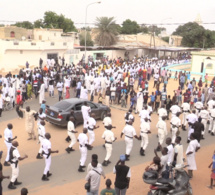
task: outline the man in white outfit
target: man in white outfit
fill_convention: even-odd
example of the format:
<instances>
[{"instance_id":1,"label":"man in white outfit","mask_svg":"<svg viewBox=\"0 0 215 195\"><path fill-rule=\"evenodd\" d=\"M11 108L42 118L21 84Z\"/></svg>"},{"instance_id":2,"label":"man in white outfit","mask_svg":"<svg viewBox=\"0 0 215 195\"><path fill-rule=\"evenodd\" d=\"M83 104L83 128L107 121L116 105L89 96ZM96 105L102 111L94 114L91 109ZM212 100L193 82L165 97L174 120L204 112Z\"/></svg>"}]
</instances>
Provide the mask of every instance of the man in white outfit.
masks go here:
<instances>
[{"instance_id":1,"label":"man in white outfit","mask_svg":"<svg viewBox=\"0 0 215 195\"><path fill-rule=\"evenodd\" d=\"M78 132L76 130L75 132L74 119L75 121L74 117L70 117L68 122L67 125L67 132L69 137L71 141L71 142L68 148L64 149L68 152L66 153L70 153L70 151L76 151L72 148L73 146L76 142L76 138L75 134Z\"/></svg>"},{"instance_id":2,"label":"man in white outfit","mask_svg":"<svg viewBox=\"0 0 215 195\"><path fill-rule=\"evenodd\" d=\"M140 113L141 109L142 111L143 105L143 95L142 90L143 89L139 88L139 92L137 94L137 101L135 113Z\"/></svg>"},{"instance_id":3,"label":"man in white outfit","mask_svg":"<svg viewBox=\"0 0 215 195\"><path fill-rule=\"evenodd\" d=\"M45 100L45 85L42 81L41 87L40 85L40 90L38 91L39 95L39 104L42 104L42 101Z\"/></svg>"},{"instance_id":4,"label":"man in white outfit","mask_svg":"<svg viewBox=\"0 0 215 195\"><path fill-rule=\"evenodd\" d=\"M136 132L133 126L132 125L132 121L129 121L125 127L124 128L121 134L121 139L124 133L125 137L126 151L125 157L126 155L126 160L129 160L130 153L132 149L133 145L133 137L135 137L138 141L139 139L136 134Z\"/></svg>"},{"instance_id":5,"label":"man in white outfit","mask_svg":"<svg viewBox=\"0 0 215 195\"><path fill-rule=\"evenodd\" d=\"M209 113L210 117L210 124L208 132L211 133L212 136L214 136L215 130L215 106L214 104L213 109L211 109Z\"/></svg>"},{"instance_id":6,"label":"man in white outfit","mask_svg":"<svg viewBox=\"0 0 215 195\"><path fill-rule=\"evenodd\" d=\"M204 127L204 131L202 133L202 139L204 139L204 135L206 130L207 130L207 124L209 121L209 117L210 119L209 113L206 106L200 111L199 116L202 120L201 122L203 123Z\"/></svg>"},{"instance_id":7,"label":"man in white outfit","mask_svg":"<svg viewBox=\"0 0 215 195\"><path fill-rule=\"evenodd\" d=\"M162 117L162 120L159 120L156 126L157 129L158 127L158 144L157 151L160 151L161 149L161 145L163 144L165 137L167 134L167 128L165 120L165 117Z\"/></svg>"},{"instance_id":8,"label":"man in white outfit","mask_svg":"<svg viewBox=\"0 0 215 195\"><path fill-rule=\"evenodd\" d=\"M189 143L190 139L191 132L192 134L194 132L194 130L193 126L196 121L198 121L198 118L196 114L195 115L196 111L194 110L193 109L192 113L187 116L186 120L187 120L189 125L188 138L187 143Z\"/></svg>"},{"instance_id":9,"label":"man in white outfit","mask_svg":"<svg viewBox=\"0 0 215 195\"><path fill-rule=\"evenodd\" d=\"M45 139L43 141L42 146L43 152L42 151L43 155L43 156L45 159L45 167L42 178L42 181L48 181L50 176L53 175L48 171L50 171L51 161L51 155L52 153L56 153L60 152L57 150L55 151L51 150L51 144L50 140L51 136L50 133L46 133L45 135Z\"/></svg>"},{"instance_id":10,"label":"man in white outfit","mask_svg":"<svg viewBox=\"0 0 215 195\"><path fill-rule=\"evenodd\" d=\"M187 119L186 121L187 116L190 112L190 104L187 102L183 102L183 104L181 106L183 115L182 113L183 116L182 121L182 128L185 132L186 131Z\"/></svg>"},{"instance_id":11,"label":"man in white outfit","mask_svg":"<svg viewBox=\"0 0 215 195\"><path fill-rule=\"evenodd\" d=\"M179 108L177 101L173 106L171 106L170 110L172 114L172 117L176 116L176 113L180 112L179 113L181 112L180 106Z\"/></svg>"},{"instance_id":12,"label":"man in white outfit","mask_svg":"<svg viewBox=\"0 0 215 195\"><path fill-rule=\"evenodd\" d=\"M89 118L89 113L91 112L91 108L87 105L87 102L84 102L84 104L81 108L83 119L83 124L84 128L87 128L87 122Z\"/></svg>"},{"instance_id":13,"label":"man in white outfit","mask_svg":"<svg viewBox=\"0 0 215 195\"><path fill-rule=\"evenodd\" d=\"M106 126L105 130L102 136L102 137L105 141L106 156L104 162L102 164L103 166L107 166L110 162L109 160L111 156L112 152L112 145L115 140L116 142L116 139L118 138L114 137L114 133L110 130L113 128L112 125L107 125L109 126Z\"/></svg>"},{"instance_id":14,"label":"man in white outfit","mask_svg":"<svg viewBox=\"0 0 215 195\"><path fill-rule=\"evenodd\" d=\"M92 144L95 140L95 134L94 130L100 127L98 126L96 126L96 120L93 118L95 118L95 114L93 112L88 119L87 124L88 133L89 137L89 143L90 147L88 148L89 150L91 146L92 149Z\"/></svg>"},{"instance_id":15,"label":"man in white outfit","mask_svg":"<svg viewBox=\"0 0 215 195\"><path fill-rule=\"evenodd\" d=\"M159 107L158 114L159 116L159 120L162 120L162 117L167 117L167 110L165 109L165 105L162 105L160 109Z\"/></svg>"},{"instance_id":16,"label":"man in white outfit","mask_svg":"<svg viewBox=\"0 0 215 195\"><path fill-rule=\"evenodd\" d=\"M199 98L197 102L196 102L194 106L195 106L196 110L196 114L198 117L198 115L202 109L203 107L203 103L201 102L201 98Z\"/></svg>"},{"instance_id":17,"label":"man in white outfit","mask_svg":"<svg viewBox=\"0 0 215 195\"><path fill-rule=\"evenodd\" d=\"M151 133L150 130L150 124L148 122L148 118L145 118L143 122L141 123L140 130L141 128L140 135L141 143L140 154L141 156L145 156L145 151L147 147L149 142L148 138L148 134Z\"/></svg>"},{"instance_id":18,"label":"man in white outfit","mask_svg":"<svg viewBox=\"0 0 215 195\"><path fill-rule=\"evenodd\" d=\"M176 135L179 130L179 129L181 125L181 119L179 117L180 114L178 112L174 118L173 116L170 123L171 125L172 139L172 144L175 144Z\"/></svg>"},{"instance_id":19,"label":"man in white outfit","mask_svg":"<svg viewBox=\"0 0 215 195\"><path fill-rule=\"evenodd\" d=\"M43 152L42 145L43 141L45 138L46 131L45 130L45 121L41 120L43 121L40 121L40 125L38 127L38 133L40 145L40 148L38 153L36 157L38 159L42 159L43 158L42 155L42 150Z\"/></svg>"},{"instance_id":20,"label":"man in white outfit","mask_svg":"<svg viewBox=\"0 0 215 195\"><path fill-rule=\"evenodd\" d=\"M87 128L84 128L83 131L83 133L80 133L77 140L78 140L79 144L79 149L81 154L80 163L78 171L80 172L84 172L83 168L85 168L85 164L87 156L87 147L89 147L88 140L88 139L87 135L86 135L88 131Z\"/></svg>"},{"instance_id":21,"label":"man in white outfit","mask_svg":"<svg viewBox=\"0 0 215 195\"><path fill-rule=\"evenodd\" d=\"M4 141L6 145L7 149L7 154L4 164L4 166L10 166L9 162L10 158L9 160L9 155L10 149L12 145L12 141L16 139L17 137L16 135L13 139L12 128L13 130L13 126L10 122L7 126L7 127L4 132Z\"/></svg>"}]
</instances>

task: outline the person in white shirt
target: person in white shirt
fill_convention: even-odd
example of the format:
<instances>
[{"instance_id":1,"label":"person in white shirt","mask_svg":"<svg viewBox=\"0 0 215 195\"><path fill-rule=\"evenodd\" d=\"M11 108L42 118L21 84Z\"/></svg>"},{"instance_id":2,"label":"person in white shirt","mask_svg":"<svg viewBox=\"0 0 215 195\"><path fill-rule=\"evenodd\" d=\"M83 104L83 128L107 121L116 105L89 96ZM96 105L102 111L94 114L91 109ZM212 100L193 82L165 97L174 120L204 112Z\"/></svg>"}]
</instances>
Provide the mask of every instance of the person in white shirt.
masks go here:
<instances>
[{"instance_id":1,"label":"person in white shirt","mask_svg":"<svg viewBox=\"0 0 215 195\"><path fill-rule=\"evenodd\" d=\"M132 109L128 109L130 110L125 114L125 121L126 125L129 121L132 121L133 124L134 120L134 116L132 114Z\"/></svg>"},{"instance_id":2,"label":"person in white shirt","mask_svg":"<svg viewBox=\"0 0 215 195\"><path fill-rule=\"evenodd\" d=\"M87 90L86 86L81 86L80 97L81 99L85 99L88 100L88 88Z\"/></svg>"},{"instance_id":3,"label":"person in white shirt","mask_svg":"<svg viewBox=\"0 0 215 195\"><path fill-rule=\"evenodd\" d=\"M132 121L129 121L125 127L124 128L121 134L121 139L124 133L125 137L126 151L125 155L126 157L126 160L129 160L130 153L132 149L133 145L133 137L135 137L138 141L139 139L136 134L136 132L133 126L132 125Z\"/></svg>"},{"instance_id":4,"label":"person in white shirt","mask_svg":"<svg viewBox=\"0 0 215 195\"><path fill-rule=\"evenodd\" d=\"M108 111L107 115L103 120L104 127L107 127L108 125L112 125L111 113L109 112Z\"/></svg>"},{"instance_id":5,"label":"person in white shirt","mask_svg":"<svg viewBox=\"0 0 215 195\"><path fill-rule=\"evenodd\" d=\"M160 151L161 149L161 145L162 145L166 135L167 135L167 128L165 120L165 116L164 118L163 116L161 121L160 119L156 125L156 128L158 128L158 144L157 151Z\"/></svg>"},{"instance_id":6,"label":"person in white shirt","mask_svg":"<svg viewBox=\"0 0 215 195\"><path fill-rule=\"evenodd\" d=\"M168 138L167 136L166 141L168 152L168 157L167 164L169 167L172 163L174 158L174 149L172 144L172 140L169 136Z\"/></svg>"},{"instance_id":7,"label":"person in white shirt","mask_svg":"<svg viewBox=\"0 0 215 195\"><path fill-rule=\"evenodd\" d=\"M203 107L203 103L201 102L201 98L199 98L197 102L196 102L194 106L195 106L196 110L196 111L197 117L198 115L202 109Z\"/></svg>"},{"instance_id":8,"label":"person in white shirt","mask_svg":"<svg viewBox=\"0 0 215 195\"><path fill-rule=\"evenodd\" d=\"M198 121L198 118L196 114L195 115L196 111L194 110L193 109L192 113L187 116L186 120L187 120L189 125L188 138L187 143L189 143L191 133L195 132L194 131L194 130L193 126L196 121Z\"/></svg>"},{"instance_id":9,"label":"person in white shirt","mask_svg":"<svg viewBox=\"0 0 215 195\"><path fill-rule=\"evenodd\" d=\"M43 158L42 155L42 150L43 152L42 145L43 141L45 138L46 131L45 130L45 121L42 120L40 123L40 125L38 127L38 135L39 139L40 147L39 151L36 157L38 159L42 159Z\"/></svg>"},{"instance_id":10,"label":"person in white shirt","mask_svg":"<svg viewBox=\"0 0 215 195\"><path fill-rule=\"evenodd\" d=\"M45 167L42 178L42 181L48 181L50 176L53 175L48 171L50 171L51 161L51 154L53 153L57 153L60 151L56 150L55 151L51 149L51 144L50 140L51 136L50 133L46 133L45 136L45 138L42 143L43 155L43 156L45 159Z\"/></svg>"},{"instance_id":11,"label":"person in white shirt","mask_svg":"<svg viewBox=\"0 0 215 195\"><path fill-rule=\"evenodd\" d=\"M58 92L59 98L59 102L61 100L62 96L63 86L63 82L61 80L57 83L57 87L56 85Z\"/></svg>"},{"instance_id":12,"label":"person in white shirt","mask_svg":"<svg viewBox=\"0 0 215 195\"><path fill-rule=\"evenodd\" d=\"M181 137L179 136L177 136L175 142L176 144L174 148L174 160L176 167L177 165L179 166L183 166L184 164L183 149L183 145L181 143Z\"/></svg>"},{"instance_id":13,"label":"person in white shirt","mask_svg":"<svg viewBox=\"0 0 215 195\"><path fill-rule=\"evenodd\" d=\"M140 111L139 115L141 119L141 122L143 122L145 118L146 118L150 119L149 112L147 109L147 107L146 105L143 109L143 110Z\"/></svg>"},{"instance_id":14,"label":"person in white shirt","mask_svg":"<svg viewBox=\"0 0 215 195\"><path fill-rule=\"evenodd\" d=\"M21 185L22 183L23 182L18 182L17 177L18 179L19 173L19 169L18 162L25 159L25 158L29 158L28 157L26 154L24 157L21 157L19 152L17 148L19 145L17 141L13 141L12 144L11 148L10 149L10 160L11 158L10 163L11 161L12 174L10 182L8 186L9 189L16 189L16 186L13 185Z\"/></svg>"},{"instance_id":15,"label":"person in white shirt","mask_svg":"<svg viewBox=\"0 0 215 195\"><path fill-rule=\"evenodd\" d=\"M172 118L170 122L171 126L172 137L172 141L173 145L175 142L177 132L179 132L179 129L181 125L181 119L179 117L180 114L178 112L175 117Z\"/></svg>"},{"instance_id":16,"label":"person in white shirt","mask_svg":"<svg viewBox=\"0 0 215 195\"><path fill-rule=\"evenodd\" d=\"M85 128L87 128L87 123L89 116L90 111L91 113L91 109L87 104L87 102L84 102L84 104L81 108L83 119L84 124L83 122L84 129Z\"/></svg>"},{"instance_id":17,"label":"person in white shirt","mask_svg":"<svg viewBox=\"0 0 215 195\"><path fill-rule=\"evenodd\" d=\"M182 124L182 128L185 132L186 129L187 121L186 119L188 114L189 114L190 110L190 104L188 102L184 102L181 106L183 115Z\"/></svg>"},{"instance_id":18,"label":"person in white shirt","mask_svg":"<svg viewBox=\"0 0 215 195\"><path fill-rule=\"evenodd\" d=\"M159 120L163 120L161 119L164 115L164 117L167 117L167 112L165 108L165 105L162 105L160 109L159 107L158 113L159 117Z\"/></svg>"},{"instance_id":19,"label":"person in white shirt","mask_svg":"<svg viewBox=\"0 0 215 195\"><path fill-rule=\"evenodd\" d=\"M104 162L102 164L103 166L107 166L110 162L109 160L111 156L112 152L112 145L115 140L116 142L116 139L118 138L114 137L114 133L110 130L113 128L115 128L111 126L113 125L110 125L106 126L105 130L102 136L102 137L105 141L106 156Z\"/></svg>"},{"instance_id":20,"label":"person in white shirt","mask_svg":"<svg viewBox=\"0 0 215 195\"><path fill-rule=\"evenodd\" d=\"M210 119L209 113L206 106L200 111L199 116L202 120L202 122L204 126L204 131L202 133L202 139L204 139L204 135L206 130L207 130L207 124L209 121L209 117Z\"/></svg>"},{"instance_id":21,"label":"person in white shirt","mask_svg":"<svg viewBox=\"0 0 215 195\"><path fill-rule=\"evenodd\" d=\"M96 165L98 165L98 161L97 160L93 160L92 163L93 169L89 171L85 179L90 183L90 189L87 193L91 194L98 195L99 191L100 182L102 171L102 169L101 168Z\"/></svg>"},{"instance_id":22,"label":"person in white shirt","mask_svg":"<svg viewBox=\"0 0 215 195\"><path fill-rule=\"evenodd\" d=\"M40 108L38 113L37 120L37 125L39 126L41 123L41 121L44 121L46 117L46 115L47 114L43 113L43 109L41 108Z\"/></svg>"},{"instance_id":23,"label":"person in white shirt","mask_svg":"<svg viewBox=\"0 0 215 195\"><path fill-rule=\"evenodd\" d=\"M79 149L81 154L80 163L78 171L80 172L84 172L83 168L85 168L85 164L87 156L87 147L89 147L88 140L88 139L87 135L86 135L88 131L87 128L84 128L83 131L83 133L80 133L77 140L79 143Z\"/></svg>"},{"instance_id":24,"label":"person in white shirt","mask_svg":"<svg viewBox=\"0 0 215 195\"><path fill-rule=\"evenodd\" d=\"M180 114L181 111L180 106L179 108L177 101L173 106L171 106L170 110L172 114L172 118L177 115L175 114L179 112Z\"/></svg>"},{"instance_id":25,"label":"person in white shirt","mask_svg":"<svg viewBox=\"0 0 215 195\"><path fill-rule=\"evenodd\" d=\"M89 119L88 117L87 126L89 138L89 144L92 149L92 144L95 140L95 134L94 130L100 127L98 126L96 126L96 120L93 118L95 118L95 114L93 113L91 113Z\"/></svg>"},{"instance_id":26,"label":"person in white shirt","mask_svg":"<svg viewBox=\"0 0 215 195\"><path fill-rule=\"evenodd\" d=\"M186 151L187 161L188 166L189 164L188 170L188 174L191 179L193 176L193 170L197 170L197 168L195 158L195 154L200 148L200 143L197 141L195 133L191 133L190 137L190 141Z\"/></svg>"},{"instance_id":27,"label":"person in white shirt","mask_svg":"<svg viewBox=\"0 0 215 195\"><path fill-rule=\"evenodd\" d=\"M140 154L141 156L145 156L145 151L147 147L149 142L148 138L148 134L151 133L150 130L150 124L148 122L148 118L145 118L143 122L141 123L140 128L141 132L140 130L140 135L139 139L141 139L141 143Z\"/></svg>"},{"instance_id":28,"label":"person in white shirt","mask_svg":"<svg viewBox=\"0 0 215 195\"><path fill-rule=\"evenodd\" d=\"M74 117L70 117L68 122L67 125L67 132L69 137L71 141L71 142L68 148L64 149L68 152L66 153L70 153L70 151L76 151L72 148L76 142L76 138L75 134L78 132L76 130L75 132L74 119L75 121Z\"/></svg>"},{"instance_id":29,"label":"person in white shirt","mask_svg":"<svg viewBox=\"0 0 215 195\"><path fill-rule=\"evenodd\" d=\"M10 122L7 126L7 127L4 132L4 141L6 145L7 149L7 154L4 164L4 166L10 166L9 161L9 155L10 149L12 145L12 141L16 139L17 137L16 135L13 139L12 128L13 130L13 126Z\"/></svg>"}]
</instances>

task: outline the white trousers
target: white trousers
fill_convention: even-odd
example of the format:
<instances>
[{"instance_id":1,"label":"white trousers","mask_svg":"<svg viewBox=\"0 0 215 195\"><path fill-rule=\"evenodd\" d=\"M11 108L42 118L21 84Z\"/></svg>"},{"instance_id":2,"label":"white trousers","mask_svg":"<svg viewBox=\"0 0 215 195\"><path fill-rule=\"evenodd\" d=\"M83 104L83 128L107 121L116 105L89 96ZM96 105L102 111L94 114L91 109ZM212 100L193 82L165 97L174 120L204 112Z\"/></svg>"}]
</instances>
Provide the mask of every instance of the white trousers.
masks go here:
<instances>
[{"instance_id":1,"label":"white trousers","mask_svg":"<svg viewBox=\"0 0 215 195\"><path fill-rule=\"evenodd\" d=\"M93 145L92 144L95 140L95 135L94 131L88 130L89 140L89 145Z\"/></svg>"},{"instance_id":2,"label":"white trousers","mask_svg":"<svg viewBox=\"0 0 215 195\"><path fill-rule=\"evenodd\" d=\"M51 161L51 154L47 159L47 155L43 155L43 156L45 159L45 164L44 175L47 175L47 172L50 171Z\"/></svg>"},{"instance_id":3,"label":"white trousers","mask_svg":"<svg viewBox=\"0 0 215 195\"><path fill-rule=\"evenodd\" d=\"M105 96L105 102L106 106L110 107L109 106L110 96Z\"/></svg>"},{"instance_id":4,"label":"white trousers","mask_svg":"<svg viewBox=\"0 0 215 195\"><path fill-rule=\"evenodd\" d=\"M10 149L12 145L12 143L8 143L7 141L4 141L6 145L7 149L7 155L5 161L8 162L9 160L9 155Z\"/></svg>"},{"instance_id":5,"label":"white trousers","mask_svg":"<svg viewBox=\"0 0 215 195\"><path fill-rule=\"evenodd\" d=\"M141 139L142 137L141 142L141 149L142 147L144 151L147 147L149 142L148 139L148 134L146 133L141 133Z\"/></svg>"},{"instance_id":6,"label":"white trousers","mask_svg":"<svg viewBox=\"0 0 215 195\"><path fill-rule=\"evenodd\" d=\"M87 156L87 149L84 145L84 147L80 147L79 145L80 153L81 153L80 164L82 166L84 166Z\"/></svg>"},{"instance_id":7,"label":"white trousers","mask_svg":"<svg viewBox=\"0 0 215 195\"><path fill-rule=\"evenodd\" d=\"M106 150L106 154L105 161L108 161L110 159L112 152L112 144L110 144L106 143L105 146Z\"/></svg>"},{"instance_id":8,"label":"white trousers","mask_svg":"<svg viewBox=\"0 0 215 195\"><path fill-rule=\"evenodd\" d=\"M76 137L74 133L68 131L68 136L70 137L71 141L70 146L69 144L69 148L72 148L73 146L76 142Z\"/></svg>"},{"instance_id":9,"label":"white trousers","mask_svg":"<svg viewBox=\"0 0 215 195\"><path fill-rule=\"evenodd\" d=\"M86 128L87 128L87 122L89 117L84 117L83 120L83 127Z\"/></svg>"},{"instance_id":10,"label":"white trousers","mask_svg":"<svg viewBox=\"0 0 215 195\"><path fill-rule=\"evenodd\" d=\"M176 134L178 130L178 128L172 128L172 143L175 143L176 135Z\"/></svg>"},{"instance_id":11,"label":"white trousers","mask_svg":"<svg viewBox=\"0 0 215 195\"><path fill-rule=\"evenodd\" d=\"M204 131L202 131L202 135L204 135L207 127L207 119L202 119L202 122L204 126Z\"/></svg>"},{"instance_id":12,"label":"white trousers","mask_svg":"<svg viewBox=\"0 0 215 195\"><path fill-rule=\"evenodd\" d=\"M40 147L39 150L39 154L42 154L42 150L43 152L42 147L42 141L45 139L43 137L39 136Z\"/></svg>"},{"instance_id":13,"label":"white trousers","mask_svg":"<svg viewBox=\"0 0 215 195\"><path fill-rule=\"evenodd\" d=\"M131 149L132 151L133 143L133 139L131 138L129 138L125 136L126 152L126 155L130 155Z\"/></svg>"},{"instance_id":14,"label":"white trousers","mask_svg":"<svg viewBox=\"0 0 215 195\"><path fill-rule=\"evenodd\" d=\"M19 168L18 164L16 168L14 163L11 163L12 172L11 181L12 182L14 183L17 178L18 178L19 174Z\"/></svg>"},{"instance_id":15,"label":"white trousers","mask_svg":"<svg viewBox=\"0 0 215 195\"><path fill-rule=\"evenodd\" d=\"M162 129L158 129L158 141L160 144L161 146L163 143L165 138L165 134L163 130Z\"/></svg>"},{"instance_id":16,"label":"white trousers","mask_svg":"<svg viewBox=\"0 0 215 195\"><path fill-rule=\"evenodd\" d=\"M188 135L188 140L190 140L190 136L194 131L194 129L190 127L189 126Z\"/></svg>"},{"instance_id":17,"label":"white trousers","mask_svg":"<svg viewBox=\"0 0 215 195\"><path fill-rule=\"evenodd\" d=\"M214 133L215 131L215 119L214 121L212 117L210 117L210 123L209 130Z\"/></svg>"},{"instance_id":18,"label":"white trousers","mask_svg":"<svg viewBox=\"0 0 215 195\"><path fill-rule=\"evenodd\" d=\"M188 114L188 112L183 112L182 125L186 126L188 122L187 122L186 118Z\"/></svg>"}]
</instances>

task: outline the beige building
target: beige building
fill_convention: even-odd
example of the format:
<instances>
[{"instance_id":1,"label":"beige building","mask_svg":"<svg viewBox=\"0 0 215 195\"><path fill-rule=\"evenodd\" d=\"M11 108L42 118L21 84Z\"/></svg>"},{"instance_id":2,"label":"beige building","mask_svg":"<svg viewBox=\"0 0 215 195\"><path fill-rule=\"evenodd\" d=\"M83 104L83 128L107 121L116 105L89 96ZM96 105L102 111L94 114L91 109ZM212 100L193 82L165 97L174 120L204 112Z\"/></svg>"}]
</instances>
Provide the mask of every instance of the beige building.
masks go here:
<instances>
[{"instance_id":1,"label":"beige building","mask_svg":"<svg viewBox=\"0 0 215 195\"><path fill-rule=\"evenodd\" d=\"M172 46L178 47L182 45L181 44L183 37L176 35L171 35L169 38L169 45Z\"/></svg>"},{"instance_id":2,"label":"beige building","mask_svg":"<svg viewBox=\"0 0 215 195\"><path fill-rule=\"evenodd\" d=\"M39 65L39 59L42 58L43 60L43 65L45 65L48 59L64 57L66 62L70 63L72 62L76 63L78 60L78 55L81 50L74 49L74 45L79 47L79 36L77 32L63 33L63 29L37 29L29 30L17 27L2 27L0 30L0 65L0 72L6 72L15 70L26 66L25 65L27 60L31 67L35 67ZM14 35L11 37L9 36Z\"/></svg>"}]
</instances>

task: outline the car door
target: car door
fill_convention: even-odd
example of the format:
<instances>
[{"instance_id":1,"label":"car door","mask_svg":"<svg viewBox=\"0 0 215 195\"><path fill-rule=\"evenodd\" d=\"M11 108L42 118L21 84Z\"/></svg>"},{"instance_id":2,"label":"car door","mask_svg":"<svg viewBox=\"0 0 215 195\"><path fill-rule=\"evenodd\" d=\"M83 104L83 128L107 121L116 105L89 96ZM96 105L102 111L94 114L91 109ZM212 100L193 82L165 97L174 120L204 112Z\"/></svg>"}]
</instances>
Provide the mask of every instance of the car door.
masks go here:
<instances>
[{"instance_id":1,"label":"car door","mask_svg":"<svg viewBox=\"0 0 215 195\"><path fill-rule=\"evenodd\" d=\"M89 105L91 109L91 113L94 113L95 114L95 118L97 119L100 118L101 114L99 109L95 104L91 102L87 102L88 106Z\"/></svg>"},{"instance_id":2,"label":"car door","mask_svg":"<svg viewBox=\"0 0 215 195\"><path fill-rule=\"evenodd\" d=\"M84 103L79 103L74 106L74 111L75 119L77 120L76 124L84 123L83 122L83 118L81 108L83 104Z\"/></svg>"}]
</instances>

